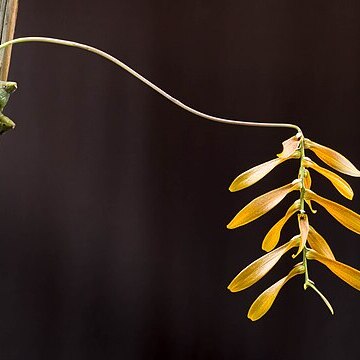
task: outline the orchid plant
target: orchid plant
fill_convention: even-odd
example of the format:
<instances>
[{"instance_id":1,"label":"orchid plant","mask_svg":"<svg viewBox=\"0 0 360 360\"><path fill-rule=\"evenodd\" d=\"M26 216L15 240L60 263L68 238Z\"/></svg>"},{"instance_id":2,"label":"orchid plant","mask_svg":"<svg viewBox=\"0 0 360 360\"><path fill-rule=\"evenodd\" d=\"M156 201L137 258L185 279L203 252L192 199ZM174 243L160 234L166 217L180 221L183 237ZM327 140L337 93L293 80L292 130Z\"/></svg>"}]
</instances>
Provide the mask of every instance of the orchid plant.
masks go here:
<instances>
[{"instance_id":1,"label":"orchid plant","mask_svg":"<svg viewBox=\"0 0 360 360\"><path fill-rule=\"evenodd\" d=\"M259 218L277 205L292 191L299 191L299 198L289 208L286 213L268 232L263 240L262 247L267 253L246 267L233 279L228 288L231 292L236 292L246 289L258 281L272 269L284 254L294 248L298 249L292 255L294 259L302 254L302 258L291 270L288 274L262 293L255 301L249 309L248 316L251 320L256 320L262 317L270 308L279 292L286 282L297 275L304 274L304 289L311 288L318 293L333 314L333 309L326 297L321 293L309 277L308 260L317 260L326 266L335 274L354 288L360 290L360 271L355 269L336 260L327 242L309 223L309 218L305 208L306 204L312 214L316 212L312 207L312 200L322 206L338 221L343 225L353 231L360 234L360 215L341 205L318 195L311 190L311 179L310 170L314 170L327 178L342 195L348 199L352 199L353 192L349 184L338 175L330 170L318 165L305 155L305 151L309 150L316 154L319 159L332 168L347 175L360 177L360 171L347 159L336 151L305 138L300 128L295 124L252 122L226 119L209 115L192 108L173 97L128 66L119 60L105 52L91 46L71 41L44 37L24 37L12 40L0 45L0 50L17 43L39 42L48 43L79 48L96 54L114 63L178 106L195 115L208 120L232 125L266 127L289 128L296 130L296 134L283 142L283 151L273 159L252 168L239 175L230 186L230 192L239 191L252 185L259 181L277 166L288 160L298 160L300 164L297 177L290 183L257 197L242 209L230 222L226 227L233 229L242 226ZM16 82L0 82L0 134L15 127L14 122L2 113L11 93L17 88ZM297 212L299 233L287 242L277 247L284 224Z\"/></svg>"}]
</instances>

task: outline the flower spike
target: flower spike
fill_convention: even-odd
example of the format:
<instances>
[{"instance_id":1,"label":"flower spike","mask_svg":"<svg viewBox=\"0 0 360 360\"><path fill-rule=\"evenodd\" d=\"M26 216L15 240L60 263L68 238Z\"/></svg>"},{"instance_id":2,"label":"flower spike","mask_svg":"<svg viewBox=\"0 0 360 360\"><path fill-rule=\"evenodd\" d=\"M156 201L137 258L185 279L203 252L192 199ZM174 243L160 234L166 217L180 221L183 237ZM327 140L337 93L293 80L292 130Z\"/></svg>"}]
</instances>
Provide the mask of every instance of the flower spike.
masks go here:
<instances>
[{"instance_id":1,"label":"flower spike","mask_svg":"<svg viewBox=\"0 0 360 360\"><path fill-rule=\"evenodd\" d=\"M284 199L288 193L294 190L299 190L300 196L288 209L284 216L274 224L264 237L261 248L268 253L253 262L244 269L233 279L228 288L231 292L236 292L246 289L258 281L272 269L284 254L292 248L297 247L296 253L291 257L296 258L302 251L302 261L298 264L284 277L264 291L253 303L248 312L248 318L253 321L258 320L268 312L282 287L294 276L304 273L304 290L311 287L320 297L333 315L334 313L332 306L328 300L309 277L308 264L310 260L317 260L326 266L336 275L356 289L360 290L360 271L355 269L336 260L331 248L324 238L310 225L306 207L308 205L312 213L317 213L312 207L313 201L325 208L336 220L353 232L360 234L360 215L349 209L335 202L318 195L310 189L312 185L310 169L314 170L328 179L343 196L351 200L354 194L349 184L341 177L332 171L318 165L305 155L305 150L310 149L325 163L335 169L348 175L360 177L360 171L347 159L336 151L304 138L300 130L298 134L288 139L283 142L283 150L277 158L254 167L238 176L230 186L230 191L237 191L253 184L262 178L278 165L289 158L300 158L300 164L298 178L291 183L268 192L256 198L246 205L231 221L227 226L230 230L246 224L258 218L268 212ZM294 236L289 242L276 248L280 238L281 231L285 223L297 212L299 235Z\"/></svg>"}]
</instances>

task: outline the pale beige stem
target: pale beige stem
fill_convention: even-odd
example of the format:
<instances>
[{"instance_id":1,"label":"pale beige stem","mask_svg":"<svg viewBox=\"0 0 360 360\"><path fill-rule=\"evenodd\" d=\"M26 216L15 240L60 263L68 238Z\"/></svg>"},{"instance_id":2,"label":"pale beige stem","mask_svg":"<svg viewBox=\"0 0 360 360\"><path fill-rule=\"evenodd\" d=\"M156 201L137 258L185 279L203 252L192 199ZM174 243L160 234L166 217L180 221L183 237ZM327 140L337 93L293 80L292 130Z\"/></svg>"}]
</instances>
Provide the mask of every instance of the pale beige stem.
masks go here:
<instances>
[{"instance_id":1,"label":"pale beige stem","mask_svg":"<svg viewBox=\"0 0 360 360\"><path fill-rule=\"evenodd\" d=\"M299 126L293 124L283 123L274 123L258 122L227 119L206 114L191 107L183 103L163 90L130 67L118 59L103 51L94 47L84 44L66 40L44 37L21 37L9 41L0 45L0 50L7 47L15 44L33 42L37 42L50 43L58 45L62 45L82 49L91 52L108 60L114 63L135 77L167 99L185 110L205 119L216 122L232 125L280 128L289 128L296 129L297 132L302 134Z\"/></svg>"}]
</instances>

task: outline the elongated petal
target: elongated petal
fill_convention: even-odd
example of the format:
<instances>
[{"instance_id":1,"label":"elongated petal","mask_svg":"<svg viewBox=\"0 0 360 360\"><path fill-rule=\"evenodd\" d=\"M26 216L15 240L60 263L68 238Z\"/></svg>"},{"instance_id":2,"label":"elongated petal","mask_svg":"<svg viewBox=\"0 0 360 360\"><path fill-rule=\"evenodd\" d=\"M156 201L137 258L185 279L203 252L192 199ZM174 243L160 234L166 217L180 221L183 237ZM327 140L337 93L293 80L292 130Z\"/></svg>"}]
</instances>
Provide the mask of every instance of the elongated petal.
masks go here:
<instances>
[{"instance_id":1,"label":"elongated petal","mask_svg":"<svg viewBox=\"0 0 360 360\"><path fill-rule=\"evenodd\" d=\"M294 213L300 209L300 200L296 200L292 206L288 209L286 213L269 231L266 235L263 241L262 245L262 249L268 252L274 249L278 242L280 238L281 231L283 227L288 220Z\"/></svg>"},{"instance_id":2,"label":"elongated petal","mask_svg":"<svg viewBox=\"0 0 360 360\"><path fill-rule=\"evenodd\" d=\"M301 264L297 264L289 273L286 277L282 278L262 293L254 302L251 306L248 313L248 318L254 321L259 319L266 314L271 307L279 292L286 282L295 276L301 274L305 272L305 267Z\"/></svg>"},{"instance_id":3,"label":"elongated petal","mask_svg":"<svg viewBox=\"0 0 360 360\"><path fill-rule=\"evenodd\" d=\"M309 167L313 169L322 175L326 177L343 196L351 200L352 199L354 194L352 189L350 185L343 179L338 175L333 172L322 167L318 165L310 159L305 157L304 162L303 161L304 166Z\"/></svg>"},{"instance_id":4,"label":"elongated petal","mask_svg":"<svg viewBox=\"0 0 360 360\"><path fill-rule=\"evenodd\" d=\"M312 180L311 178L310 171L307 169L305 169L304 183L304 187L307 189L310 189L312 184ZM310 200L306 200L306 202L309 207L311 212L315 214L318 211L313 209L312 204Z\"/></svg>"},{"instance_id":5,"label":"elongated petal","mask_svg":"<svg viewBox=\"0 0 360 360\"><path fill-rule=\"evenodd\" d=\"M244 172L237 177L232 183L229 188L230 191L233 192L241 190L252 185L263 178L265 176L277 166L287 159L285 158L276 158L256 166Z\"/></svg>"},{"instance_id":6,"label":"elongated petal","mask_svg":"<svg viewBox=\"0 0 360 360\"><path fill-rule=\"evenodd\" d=\"M258 281L272 269L273 267L288 250L297 245L299 241L299 237L295 237L287 243L268 253L256 260L241 271L232 281L227 288L232 292L237 292L245 289L249 287Z\"/></svg>"},{"instance_id":7,"label":"elongated petal","mask_svg":"<svg viewBox=\"0 0 360 360\"><path fill-rule=\"evenodd\" d=\"M253 200L240 211L231 221L226 228L233 229L237 227L242 226L258 218L263 215L269 211L279 203L287 194L296 189L300 189L300 185L298 179L293 182L271 191L260 196Z\"/></svg>"},{"instance_id":8,"label":"elongated petal","mask_svg":"<svg viewBox=\"0 0 360 360\"><path fill-rule=\"evenodd\" d=\"M309 250L307 254L307 258L311 260L316 260L320 262L326 266L336 275L344 281L356 289L360 291L360 270L355 269L350 266L329 258L323 256L313 250Z\"/></svg>"},{"instance_id":9,"label":"elongated petal","mask_svg":"<svg viewBox=\"0 0 360 360\"><path fill-rule=\"evenodd\" d=\"M310 173L307 169L305 169L304 184L305 188L310 189L312 184L312 181Z\"/></svg>"},{"instance_id":10,"label":"elongated petal","mask_svg":"<svg viewBox=\"0 0 360 360\"><path fill-rule=\"evenodd\" d=\"M337 203L322 197L316 194L310 190L305 190L305 199L309 200L313 200L318 203L322 206L339 222L344 226L356 233L360 234L360 215L349 209Z\"/></svg>"},{"instance_id":11,"label":"elongated petal","mask_svg":"<svg viewBox=\"0 0 360 360\"><path fill-rule=\"evenodd\" d=\"M298 221L300 233L300 237L301 239L297 253L294 255L293 256L294 259L303 249L306 243L309 231L309 225L308 218L307 214L298 214Z\"/></svg>"},{"instance_id":12,"label":"elongated petal","mask_svg":"<svg viewBox=\"0 0 360 360\"><path fill-rule=\"evenodd\" d=\"M280 158L287 158L295 153L299 146L301 136L302 135L298 134L294 136L293 136L282 143L283 147L283 151L279 154L276 155Z\"/></svg>"},{"instance_id":13,"label":"elongated petal","mask_svg":"<svg viewBox=\"0 0 360 360\"><path fill-rule=\"evenodd\" d=\"M322 161L336 170L351 176L360 177L360 172L346 157L334 150L325 146L319 144L308 139L305 139L305 149L309 149L315 153Z\"/></svg>"},{"instance_id":14,"label":"elongated petal","mask_svg":"<svg viewBox=\"0 0 360 360\"><path fill-rule=\"evenodd\" d=\"M311 226L310 226L307 240L311 248L320 254L328 258L335 260L335 258L328 244L324 238Z\"/></svg>"}]
</instances>

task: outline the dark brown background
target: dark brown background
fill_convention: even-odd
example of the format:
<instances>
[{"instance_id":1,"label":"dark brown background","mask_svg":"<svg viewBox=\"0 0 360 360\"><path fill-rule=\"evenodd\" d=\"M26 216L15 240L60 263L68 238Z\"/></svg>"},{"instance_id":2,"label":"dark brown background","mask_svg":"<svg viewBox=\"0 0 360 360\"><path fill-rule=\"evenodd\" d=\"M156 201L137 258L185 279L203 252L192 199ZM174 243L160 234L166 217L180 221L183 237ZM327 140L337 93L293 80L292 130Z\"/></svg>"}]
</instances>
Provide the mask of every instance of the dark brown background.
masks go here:
<instances>
[{"instance_id":1,"label":"dark brown background","mask_svg":"<svg viewBox=\"0 0 360 360\"><path fill-rule=\"evenodd\" d=\"M5 112L17 122L16 130L1 138L0 217L0 359L206 359L359 359L359 293L316 263L310 263L310 275L336 308L333 318L318 296L310 290L304 292L300 277L286 284L268 315L254 324L246 318L247 309L262 290L287 273L294 262L288 255L260 282L244 292L232 294L225 289L234 276L250 262L261 255L261 242L268 229L281 217L296 195L291 195L265 217L232 232L224 227L237 211L255 196L291 181L296 175L296 163L285 164L259 183L240 193L232 194L226 189L235 176L248 168L274 157L281 149L281 142L294 133L288 129L262 129L228 126L211 123L184 112L111 63L80 50L44 44L25 44L14 47L10 78L20 84ZM359 139L360 95L360 3L356 1L147 1L143 0L102 2L86 0L40 1L21 1L16 36L40 35L71 39L99 47L122 60L184 102L210 114L248 120L296 122L310 139L332 146L360 165ZM329 242L339 260L360 268L360 237L341 226L322 209L310 221ZM359 212L360 181L347 178L356 193L353 203L344 199L324 180L314 174L314 190ZM297 232L294 218L285 227L282 242Z\"/></svg>"}]
</instances>

